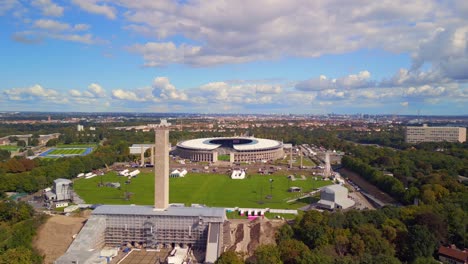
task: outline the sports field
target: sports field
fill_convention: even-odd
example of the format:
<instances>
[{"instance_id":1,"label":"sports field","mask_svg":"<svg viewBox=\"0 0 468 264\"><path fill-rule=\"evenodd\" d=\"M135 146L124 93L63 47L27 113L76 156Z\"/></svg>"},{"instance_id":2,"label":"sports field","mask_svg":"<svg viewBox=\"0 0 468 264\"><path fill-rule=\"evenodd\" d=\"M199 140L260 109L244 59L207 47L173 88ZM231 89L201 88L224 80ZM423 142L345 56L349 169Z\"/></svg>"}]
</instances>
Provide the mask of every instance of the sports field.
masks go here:
<instances>
[{"instance_id":1,"label":"sports field","mask_svg":"<svg viewBox=\"0 0 468 264\"><path fill-rule=\"evenodd\" d=\"M20 147L9 145L5 145L3 146L4 145L0 146L0 149L7 150L11 152L17 151L19 148Z\"/></svg>"},{"instance_id":2,"label":"sports field","mask_svg":"<svg viewBox=\"0 0 468 264\"><path fill-rule=\"evenodd\" d=\"M67 157L76 156L83 156L88 154L92 152L93 148L91 147L60 147L58 148L52 148L44 152L39 155L40 157L53 158Z\"/></svg>"},{"instance_id":3,"label":"sports field","mask_svg":"<svg viewBox=\"0 0 468 264\"><path fill-rule=\"evenodd\" d=\"M305 192L331 184L331 181L314 180L310 177L305 180L290 181L286 176L274 176L252 175L243 180L232 180L228 175L192 173L183 178L170 178L170 203L184 203L188 205L195 203L218 207L241 207L293 209L306 205L306 201L300 201L292 203L285 202L302 194L288 192L288 188L292 186L299 187ZM89 179L79 179L75 181L74 188L78 195L88 203L113 204L130 204L149 205L153 204L154 190L154 177L152 173L141 173L137 178L133 178L130 184L124 184L126 179L112 172L102 176L102 182L121 182L121 190L109 187L97 187L101 180L100 176ZM124 200L125 192L131 193L130 200ZM266 198L271 194L271 199ZM271 184L270 179L274 180Z\"/></svg>"},{"instance_id":4,"label":"sports field","mask_svg":"<svg viewBox=\"0 0 468 264\"><path fill-rule=\"evenodd\" d=\"M85 148L56 148L58 149L54 149L50 152L48 153L51 155L79 155L83 154L86 150Z\"/></svg>"}]
</instances>

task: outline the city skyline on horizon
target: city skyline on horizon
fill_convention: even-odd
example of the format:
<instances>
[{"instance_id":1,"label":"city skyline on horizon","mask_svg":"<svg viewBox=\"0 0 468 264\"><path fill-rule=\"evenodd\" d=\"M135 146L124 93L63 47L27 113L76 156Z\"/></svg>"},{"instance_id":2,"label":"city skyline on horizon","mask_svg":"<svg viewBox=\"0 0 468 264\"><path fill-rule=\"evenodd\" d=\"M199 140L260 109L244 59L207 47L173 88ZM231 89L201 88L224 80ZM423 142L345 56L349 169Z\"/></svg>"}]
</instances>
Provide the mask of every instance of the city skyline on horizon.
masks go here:
<instances>
[{"instance_id":1,"label":"city skyline on horizon","mask_svg":"<svg viewBox=\"0 0 468 264\"><path fill-rule=\"evenodd\" d=\"M159 1L53 0L34 0L28 3L17 0L7 0L0 4L0 20L4 26L1 36L4 47L0 52L4 62L0 67L0 111L105 112L241 114L344 114L348 113L408 115L468 115L468 2L462 0L373 2L358 0L344 4L339 1L259 1L252 3L245 1L228 1L208 3L200 1Z\"/></svg>"}]
</instances>

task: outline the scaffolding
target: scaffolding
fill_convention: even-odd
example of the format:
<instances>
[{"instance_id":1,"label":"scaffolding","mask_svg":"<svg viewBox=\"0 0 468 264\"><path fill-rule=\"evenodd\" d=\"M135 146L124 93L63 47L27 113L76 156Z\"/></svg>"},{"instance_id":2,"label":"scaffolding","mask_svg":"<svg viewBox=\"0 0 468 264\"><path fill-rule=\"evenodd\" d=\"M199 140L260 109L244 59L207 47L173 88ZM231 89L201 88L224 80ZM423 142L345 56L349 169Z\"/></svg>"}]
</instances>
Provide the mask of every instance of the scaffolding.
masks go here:
<instances>
[{"instance_id":1,"label":"scaffolding","mask_svg":"<svg viewBox=\"0 0 468 264\"><path fill-rule=\"evenodd\" d=\"M174 244L189 245L197 249L204 249L206 246L206 240L208 229L209 220L198 216L172 216L156 215L152 216L136 215L108 215L106 220L105 239L106 246L121 246L130 243L132 244L136 243L150 247L155 247Z\"/></svg>"},{"instance_id":2,"label":"scaffolding","mask_svg":"<svg viewBox=\"0 0 468 264\"><path fill-rule=\"evenodd\" d=\"M209 225L211 223L223 223L225 219L224 209L220 208L171 207L164 211L154 211L152 207L142 206L111 206L107 205L98 207L92 215L104 215L106 220L105 237L105 242L106 246L121 246L129 243L143 245L146 247L156 247L178 245L189 245L195 249L204 250L206 247Z\"/></svg>"}]
</instances>

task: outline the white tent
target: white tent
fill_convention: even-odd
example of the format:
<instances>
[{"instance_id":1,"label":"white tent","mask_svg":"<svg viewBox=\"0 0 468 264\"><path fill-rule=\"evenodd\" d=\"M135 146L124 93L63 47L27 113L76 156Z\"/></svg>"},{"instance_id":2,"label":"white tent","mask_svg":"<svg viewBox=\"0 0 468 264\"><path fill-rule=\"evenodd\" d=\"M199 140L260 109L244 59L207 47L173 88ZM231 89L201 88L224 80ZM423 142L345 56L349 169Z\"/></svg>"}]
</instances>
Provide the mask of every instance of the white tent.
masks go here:
<instances>
[{"instance_id":1,"label":"white tent","mask_svg":"<svg viewBox=\"0 0 468 264\"><path fill-rule=\"evenodd\" d=\"M119 172L119 175L122 176L127 176L129 171L130 170L126 169L124 170Z\"/></svg>"},{"instance_id":2,"label":"white tent","mask_svg":"<svg viewBox=\"0 0 468 264\"><path fill-rule=\"evenodd\" d=\"M134 177L138 175L139 173L140 175L140 171L138 169L134 171L133 171L128 174L128 176Z\"/></svg>"},{"instance_id":3,"label":"white tent","mask_svg":"<svg viewBox=\"0 0 468 264\"><path fill-rule=\"evenodd\" d=\"M176 169L177 170L175 170L170 173L170 177L183 177L187 174L187 170L183 169L184 170L180 171Z\"/></svg>"},{"instance_id":4,"label":"white tent","mask_svg":"<svg viewBox=\"0 0 468 264\"><path fill-rule=\"evenodd\" d=\"M246 175L244 170L233 170L231 175L231 179L245 179L245 177Z\"/></svg>"}]
</instances>

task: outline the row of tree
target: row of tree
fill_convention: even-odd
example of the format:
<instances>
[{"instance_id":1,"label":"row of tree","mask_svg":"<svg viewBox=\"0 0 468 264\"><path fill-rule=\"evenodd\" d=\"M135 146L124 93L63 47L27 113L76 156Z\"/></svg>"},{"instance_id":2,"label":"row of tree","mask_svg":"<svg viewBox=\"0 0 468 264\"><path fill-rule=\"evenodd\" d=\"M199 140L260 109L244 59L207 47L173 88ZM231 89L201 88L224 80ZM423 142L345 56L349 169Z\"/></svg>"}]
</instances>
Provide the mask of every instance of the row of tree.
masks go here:
<instances>
[{"instance_id":1,"label":"row of tree","mask_svg":"<svg viewBox=\"0 0 468 264\"><path fill-rule=\"evenodd\" d=\"M403 183L397 179L391 176L387 176L381 171L369 165L362 162L358 159L347 156L342 157L342 165L347 168L358 174L366 180L376 186L381 190L387 193L404 204L409 204L413 203L414 199L418 197L419 193L418 189L416 188L405 189Z\"/></svg>"},{"instance_id":2,"label":"row of tree","mask_svg":"<svg viewBox=\"0 0 468 264\"><path fill-rule=\"evenodd\" d=\"M115 145L110 145L100 146L93 152L90 155L67 158L35 160L31 160L20 158L13 158L5 162L0 162L0 192L13 191L26 192L31 193L51 185L53 181L58 178L66 178L70 179L76 177L77 174L102 168L115 162L128 161L133 157L128 155L128 145L124 142L120 142Z\"/></svg>"},{"instance_id":3,"label":"row of tree","mask_svg":"<svg viewBox=\"0 0 468 264\"><path fill-rule=\"evenodd\" d=\"M380 210L370 211L358 211L338 212L334 213L311 211L305 212L303 216L298 217L292 225L285 224L277 233L276 245L264 245L257 248L253 255L244 261L242 253L237 253L230 251L223 253L216 263L220 264L231 263L282 263L286 264L309 263L339 263L347 264L370 263L411 263L415 264L432 263L437 263L433 257L439 245L454 243L460 247L467 246L463 244L464 232L467 224L466 209L456 204L453 199L467 198L466 194L457 198L453 197L444 200L441 204L420 206L396 207L386 207Z\"/></svg>"},{"instance_id":4,"label":"row of tree","mask_svg":"<svg viewBox=\"0 0 468 264\"><path fill-rule=\"evenodd\" d=\"M32 241L36 233L37 228L47 219L43 214L36 214L31 206L23 202L16 202L2 197L0 200L0 263L5 264L19 264L42 263L43 259L42 255L33 248Z\"/></svg>"}]
</instances>

